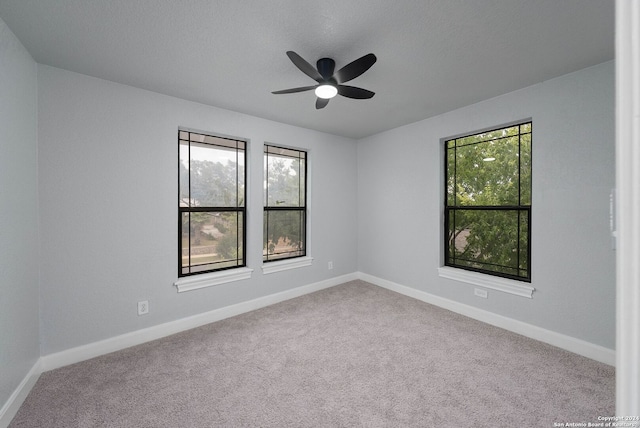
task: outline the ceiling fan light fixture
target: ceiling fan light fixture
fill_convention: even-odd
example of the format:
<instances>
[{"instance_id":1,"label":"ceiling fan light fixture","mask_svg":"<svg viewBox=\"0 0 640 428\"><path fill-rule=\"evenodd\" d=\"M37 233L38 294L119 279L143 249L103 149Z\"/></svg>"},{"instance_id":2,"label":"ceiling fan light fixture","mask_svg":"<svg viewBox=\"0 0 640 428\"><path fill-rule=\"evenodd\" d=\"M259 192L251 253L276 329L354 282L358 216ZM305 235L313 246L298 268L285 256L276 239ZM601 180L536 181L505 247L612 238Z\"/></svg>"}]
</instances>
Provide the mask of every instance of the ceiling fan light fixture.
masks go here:
<instances>
[{"instance_id":1,"label":"ceiling fan light fixture","mask_svg":"<svg viewBox=\"0 0 640 428\"><path fill-rule=\"evenodd\" d=\"M315 95L319 98L326 99L330 99L336 96L338 92L338 91L337 87L331 84L322 84L316 88L315 91Z\"/></svg>"},{"instance_id":2,"label":"ceiling fan light fixture","mask_svg":"<svg viewBox=\"0 0 640 428\"><path fill-rule=\"evenodd\" d=\"M335 61L330 58L322 58L317 61L317 69L310 64L295 52L287 50L286 54L295 66L301 71L316 82L318 85L292 88L283 90L273 91L272 94L289 94L314 90L316 97L316 109L321 109L327 106L330 99L338 95L348 98L355 99L368 99L373 97L375 93L368 90L343 84L358 77L368 70L377 60L374 54L370 53L351 62L335 72Z\"/></svg>"}]
</instances>

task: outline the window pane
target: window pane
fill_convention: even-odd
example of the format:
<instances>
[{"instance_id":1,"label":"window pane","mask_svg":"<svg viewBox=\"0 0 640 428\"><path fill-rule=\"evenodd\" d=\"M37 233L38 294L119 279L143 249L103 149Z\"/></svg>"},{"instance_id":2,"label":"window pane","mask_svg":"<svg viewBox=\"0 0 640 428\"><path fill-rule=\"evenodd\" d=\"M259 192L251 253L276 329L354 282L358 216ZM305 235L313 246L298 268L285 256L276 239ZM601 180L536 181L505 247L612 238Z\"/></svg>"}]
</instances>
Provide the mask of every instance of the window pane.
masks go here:
<instances>
[{"instance_id":1,"label":"window pane","mask_svg":"<svg viewBox=\"0 0 640 428\"><path fill-rule=\"evenodd\" d=\"M181 249L181 264L180 269L182 274L189 274L190 256L190 242L189 213L182 213L181 216Z\"/></svg>"},{"instance_id":2,"label":"window pane","mask_svg":"<svg viewBox=\"0 0 640 428\"><path fill-rule=\"evenodd\" d=\"M447 153L447 205L452 206L456 206L456 201L455 197L456 193L455 184L455 148L448 148Z\"/></svg>"},{"instance_id":3,"label":"window pane","mask_svg":"<svg viewBox=\"0 0 640 428\"><path fill-rule=\"evenodd\" d=\"M201 212L183 213L182 254L182 273L184 274L238 266L242 266L243 247L242 212L213 212Z\"/></svg>"},{"instance_id":4,"label":"window pane","mask_svg":"<svg viewBox=\"0 0 640 428\"><path fill-rule=\"evenodd\" d=\"M302 207L305 203L305 174L304 161L299 158L295 158L269 154L265 156L266 160L266 204L270 207Z\"/></svg>"},{"instance_id":5,"label":"window pane","mask_svg":"<svg viewBox=\"0 0 640 428\"><path fill-rule=\"evenodd\" d=\"M456 139L456 145L459 147L467 145L490 141L500 139L505 137L518 135L519 126L514 126L512 127L504 128L500 129L472 135Z\"/></svg>"},{"instance_id":6,"label":"window pane","mask_svg":"<svg viewBox=\"0 0 640 428\"><path fill-rule=\"evenodd\" d=\"M243 203L243 199L239 198L239 194L243 193L244 161L244 154L233 149L197 143L191 143L191 161L190 165L191 181L191 197L193 206L202 207L237 207L238 202Z\"/></svg>"},{"instance_id":7,"label":"window pane","mask_svg":"<svg viewBox=\"0 0 640 428\"><path fill-rule=\"evenodd\" d=\"M305 212L302 210L266 210L264 213L264 225L263 260L268 261L305 255Z\"/></svg>"},{"instance_id":8,"label":"window pane","mask_svg":"<svg viewBox=\"0 0 640 428\"><path fill-rule=\"evenodd\" d=\"M521 136L520 158L521 166L520 174L521 186L521 198L520 205L531 205L531 190L532 186L531 175L532 170L531 159L531 134L525 134Z\"/></svg>"},{"instance_id":9,"label":"window pane","mask_svg":"<svg viewBox=\"0 0 640 428\"><path fill-rule=\"evenodd\" d=\"M448 216L448 221L449 228L447 232L447 252L446 257L449 262L453 264L457 253L461 253L464 249L466 245L466 237L468 236L468 232L464 229L458 230L456 228L456 215L459 210L450 210Z\"/></svg>"},{"instance_id":10,"label":"window pane","mask_svg":"<svg viewBox=\"0 0 640 428\"><path fill-rule=\"evenodd\" d=\"M527 210L467 210L461 209L449 214L450 218L448 237L450 250L448 254L450 264L493 272L517 276L522 276L520 269L528 264L518 260L519 256L526 257L528 252L520 247L527 242L521 235L526 234L526 229L522 230L518 237L519 225L524 217L526 227ZM519 217L519 212L523 213Z\"/></svg>"},{"instance_id":11,"label":"window pane","mask_svg":"<svg viewBox=\"0 0 640 428\"><path fill-rule=\"evenodd\" d=\"M529 218L529 212L522 210L524 211L520 211L520 236L519 259L519 276L528 277L529 263L529 236L528 232L530 219Z\"/></svg>"},{"instance_id":12,"label":"window pane","mask_svg":"<svg viewBox=\"0 0 640 428\"><path fill-rule=\"evenodd\" d=\"M300 206L305 206L306 202L306 165L306 161L302 159L298 159L297 164L298 162L299 182L300 182L299 187L300 191L299 194L300 202Z\"/></svg>"},{"instance_id":13,"label":"window pane","mask_svg":"<svg viewBox=\"0 0 640 428\"><path fill-rule=\"evenodd\" d=\"M518 175L519 171L518 152L518 137L516 136L460 147L456 149L455 168L457 193L456 206L484 206L507 205L518 205Z\"/></svg>"},{"instance_id":14,"label":"window pane","mask_svg":"<svg viewBox=\"0 0 640 428\"><path fill-rule=\"evenodd\" d=\"M189 147L188 142L180 141L179 150L179 181L180 185L179 194L179 207L186 207L190 206L189 187Z\"/></svg>"},{"instance_id":15,"label":"window pane","mask_svg":"<svg viewBox=\"0 0 640 428\"><path fill-rule=\"evenodd\" d=\"M265 145L265 150L264 148L265 153L269 153L269 155L279 155L285 157L305 159L306 157L306 152L299 150L294 149L290 149L274 146L269 145Z\"/></svg>"}]
</instances>

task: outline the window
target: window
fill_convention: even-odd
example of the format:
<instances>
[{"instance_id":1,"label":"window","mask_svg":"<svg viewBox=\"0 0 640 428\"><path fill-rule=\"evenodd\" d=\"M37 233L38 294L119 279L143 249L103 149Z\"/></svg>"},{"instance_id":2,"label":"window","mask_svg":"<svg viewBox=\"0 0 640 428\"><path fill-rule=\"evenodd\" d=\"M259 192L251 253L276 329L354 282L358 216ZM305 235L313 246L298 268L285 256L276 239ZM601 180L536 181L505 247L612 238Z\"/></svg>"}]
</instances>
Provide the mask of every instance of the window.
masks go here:
<instances>
[{"instance_id":1,"label":"window","mask_svg":"<svg viewBox=\"0 0 640 428\"><path fill-rule=\"evenodd\" d=\"M445 145L445 184L444 243L445 265L528 282L531 281L531 167L532 122L527 122L488 131L446 140Z\"/></svg>"},{"instance_id":2,"label":"window","mask_svg":"<svg viewBox=\"0 0 640 428\"><path fill-rule=\"evenodd\" d=\"M179 129L179 206L178 235L179 277L245 266L245 233L246 227L245 202L246 196L245 141L219 137Z\"/></svg>"},{"instance_id":3,"label":"window","mask_svg":"<svg viewBox=\"0 0 640 428\"><path fill-rule=\"evenodd\" d=\"M264 170L263 261L268 262L306 256L306 163L307 155L305 151L265 145L264 150Z\"/></svg>"}]
</instances>

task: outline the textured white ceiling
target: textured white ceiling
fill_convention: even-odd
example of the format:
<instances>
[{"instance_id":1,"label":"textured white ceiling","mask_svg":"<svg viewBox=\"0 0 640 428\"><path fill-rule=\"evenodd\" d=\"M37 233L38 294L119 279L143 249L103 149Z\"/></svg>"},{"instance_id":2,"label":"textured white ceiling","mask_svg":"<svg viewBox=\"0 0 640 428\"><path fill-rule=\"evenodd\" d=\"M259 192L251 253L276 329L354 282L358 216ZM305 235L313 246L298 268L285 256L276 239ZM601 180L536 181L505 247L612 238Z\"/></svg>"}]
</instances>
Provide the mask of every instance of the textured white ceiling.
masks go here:
<instances>
[{"instance_id":1,"label":"textured white ceiling","mask_svg":"<svg viewBox=\"0 0 640 428\"><path fill-rule=\"evenodd\" d=\"M614 58L614 0L269 0L0 0L0 16L26 47L37 62L141 88L281 122L355 138L360 138L461 107ZM348 84L377 92L371 100L354 100L336 96L324 110L316 110L313 92L273 96L270 91L315 84L288 60L285 52L292 49L312 64L321 56L335 59L336 69L371 51L379 60L370 70Z\"/></svg>"}]
</instances>

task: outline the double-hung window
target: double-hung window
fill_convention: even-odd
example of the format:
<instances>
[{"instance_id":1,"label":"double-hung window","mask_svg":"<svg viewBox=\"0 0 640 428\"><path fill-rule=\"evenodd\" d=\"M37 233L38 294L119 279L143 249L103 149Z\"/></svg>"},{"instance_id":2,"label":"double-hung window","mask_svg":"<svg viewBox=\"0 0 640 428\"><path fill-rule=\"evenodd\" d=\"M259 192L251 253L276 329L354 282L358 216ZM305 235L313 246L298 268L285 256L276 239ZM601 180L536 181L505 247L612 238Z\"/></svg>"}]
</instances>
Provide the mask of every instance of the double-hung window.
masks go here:
<instances>
[{"instance_id":1,"label":"double-hung window","mask_svg":"<svg viewBox=\"0 0 640 428\"><path fill-rule=\"evenodd\" d=\"M183 130L179 130L179 174L178 231L179 277L245 266L246 221L245 204L246 196L245 141Z\"/></svg>"},{"instance_id":2,"label":"double-hung window","mask_svg":"<svg viewBox=\"0 0 640 428\"><path fill-rule=\"evenodd\" d=\"M307 153L304 151L265 145L264 150L264 171L263 262L268 262L306 256L306 201L307 193L306 189Z\"/></svg>"},{"instance_id":3,"label":"double-hung window","mask_svg":"<svg viewBox=\"0 0 640 428\"><path fill-rule=\"evenodd\" d=\"M531 282L531 185L532 167L531 163L532 123L529 121L496 129L445 140L444 243L445 265L528 282Z\"/></svg>"}]
</instances>

